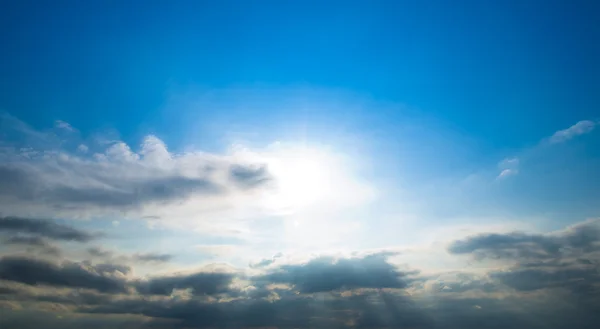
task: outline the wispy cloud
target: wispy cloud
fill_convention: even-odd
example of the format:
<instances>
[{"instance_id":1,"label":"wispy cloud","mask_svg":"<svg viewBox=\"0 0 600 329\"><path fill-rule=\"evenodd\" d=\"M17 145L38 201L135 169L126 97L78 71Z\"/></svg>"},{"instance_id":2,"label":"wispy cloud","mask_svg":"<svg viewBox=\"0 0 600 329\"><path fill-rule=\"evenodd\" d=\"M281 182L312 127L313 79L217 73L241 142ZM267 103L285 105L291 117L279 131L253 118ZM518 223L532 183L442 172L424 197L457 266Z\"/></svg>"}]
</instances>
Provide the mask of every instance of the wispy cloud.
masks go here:
<instances>
[{"instance_id":1,"label":"wispy cloud","mask_svg":"<svg viewBox=\"0 0 600 329\"><path fill-rule=\"evenodd\" d=\"M503 160L499 163L499 169L501 170L498 176L496 177L499 179L506 178L510 176L517 175L519 171L518 169L519 165L519 159L515 157L511 157L513 158L507 158Z\"/></svg>"},{"instance_id":2,"label":"wispy cloud","mask_svg":"<svg viewBox=\"0 0 600 329\"><path fill-rule=\"evenodd\" d=\"M67 122L60 120L56 120L54 124L55 127L59 129L62 129L69 132L73 132L77 130L73 127Z\"/></svg>"},{"instance_id":3,"label":"wispy cloud","mask_svg":"<svg viewBox=\"0 0 600 329\"><path fill-rule=\"evenodd\" d=\"M99 235L76 229L72 227L55 223L51 221L25 218L9 217L0 217L0 233L7 232L13 234L30 234L51 239L66 241L87 242L100 236Z\"/></svg>"},{"instance_id":4,"label":"wispy cloud","mask_svg":"<svg viewBox=\"0 0 600 329\"><path fill-rule=\"evenodd\" d=\"M567 141L577 136L589 133L594 130L594 129L597 124L598 123L590 120L582 120L573 125L568 128L555 132L549 139L549 143L559 143Z\"/></svg>"}]
</instances>

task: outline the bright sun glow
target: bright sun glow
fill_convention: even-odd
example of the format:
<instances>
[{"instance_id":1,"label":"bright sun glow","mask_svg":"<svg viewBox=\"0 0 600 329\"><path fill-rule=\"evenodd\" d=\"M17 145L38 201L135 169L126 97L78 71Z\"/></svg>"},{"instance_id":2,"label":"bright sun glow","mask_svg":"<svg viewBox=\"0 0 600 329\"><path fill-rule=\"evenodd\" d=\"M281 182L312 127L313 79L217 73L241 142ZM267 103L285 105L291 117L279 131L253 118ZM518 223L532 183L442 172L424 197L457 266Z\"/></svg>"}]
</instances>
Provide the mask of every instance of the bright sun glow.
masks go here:
<instances>
[{"instance_id":1,"label":"bright sun glow","mask_svg":"<svg viewBox=\"0 0 600 329\"><path fill-rule=\"evenodd\" d=\"M333 186L332 180L334 176L331 160L324 154L315 150L304 149L291 152L285 152L269 158L267 163L270 171L275 177L277 184L276 193L270 198L269 203L276 203L272 206L296 209L309 206L319 202L331 194Z\"/></svg>"}]
</instances>

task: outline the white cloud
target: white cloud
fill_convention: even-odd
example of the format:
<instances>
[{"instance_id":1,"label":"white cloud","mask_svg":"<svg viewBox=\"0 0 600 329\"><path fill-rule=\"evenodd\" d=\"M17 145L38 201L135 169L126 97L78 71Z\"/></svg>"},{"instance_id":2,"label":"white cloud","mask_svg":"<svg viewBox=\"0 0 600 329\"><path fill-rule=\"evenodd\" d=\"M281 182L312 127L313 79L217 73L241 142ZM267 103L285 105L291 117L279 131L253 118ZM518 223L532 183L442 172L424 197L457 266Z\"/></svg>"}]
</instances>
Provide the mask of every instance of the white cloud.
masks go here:
<instances>
[{"instance_id":1,"label":"white cloud","mask_svg":"<svg viewBox=\"0 0 600 329\"><path fill-rule=\"evenodd\" d=\"M549 139L550 143L559 143L564 142L577 136L589 133L594 129L597 123L589 120L583 120L578 122L570 127L566 129L555 132Z\"/></svg>"},{"instance_id":2,"label":"white cloud","mask_svg":"<svg viewBox=\"0 0 600 329\"><path fill-rule=\"evenodd\" d=\"M518 170L516 169L503 169L498 176L498 178L504 178L518 174Z\"/></svg>"},{"instance_id":3,"label":"white cloud","mask_svg":"<svg viewBox=\"0 0 600 329\"><path fill-rule=\"evenodd\" d=\"M56 128L62 129L67 131L72 132L76 131L70 124L64 121L60 120L56 120L54 124Z\"/></svg>"},{"instance_id":4,"label":"white cloud","mask_svg":"<svg viewBox=\"0 0 600 329\"><path fill-rule=\"evenodd\" d=\"M77 149L77 151L81 152L82 153L87 153L89 150L88 146L87 146L84 144L80 144Z\"/></svg>"},{"instance_id":5,"label":"white cloud","mask_svg":"<svg viewBox=\"0 0 600 329\"><path fill-rule=\"evenodd\" d=\"M500 172L498 176L497 175L497 179L501 179L504 178L518 174L518 169L520 160L516 157L510 157L512 158L507 158L501 161L498 166L500 170Z\"/></svg>"},{"instance_id":6,"label":"white cloud","mask_svg":"<svg viewBox=\"0 0 600 329\"><path fill-rule=\"evenodd\" d=\"M223 153L209 153L198 151L179 153L171 152L162 140L152 135L144 138L139 148L134 148L121 141L81 147L74 154L61 149L57 146L23 150L16 148L0 150L0 207L4 216L19 216L74 219L81 218L105 218L110 221L128 218L148 221L155 227L167 226L211 234L241 237L251 239L254 233L260 231L262 236L282 238L282 227L263 223L265 218L274 218L286 222L297 220L299 216L310 215L311 226L304 220L301 230L296 228L294 232L303 232L315 224L321 227L342 227L340 211L362 205L375 197L375 188L355 177L347 161L329 150L296 146L279 143L258 150L237 146ZM88 151L102 146L105 150L96 154Z\"/></svg>"}]
</instances>

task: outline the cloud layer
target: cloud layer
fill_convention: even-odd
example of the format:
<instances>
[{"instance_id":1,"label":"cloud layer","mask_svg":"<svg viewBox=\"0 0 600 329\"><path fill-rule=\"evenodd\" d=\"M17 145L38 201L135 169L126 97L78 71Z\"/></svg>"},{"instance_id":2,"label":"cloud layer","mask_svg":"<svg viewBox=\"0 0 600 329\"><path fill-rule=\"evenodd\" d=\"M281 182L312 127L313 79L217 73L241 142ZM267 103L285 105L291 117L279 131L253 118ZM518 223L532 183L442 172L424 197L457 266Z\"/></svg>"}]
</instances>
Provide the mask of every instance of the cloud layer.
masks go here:
<instances>
[{"instance_id":1,"label":"cloud layer","mask_svg":"<svg viewBox=\"0 0 600 329\"><path fill-rule=\"evenodd\" d=\"M555 232L547 233L484 233L449 242L447 257L470 257L479 265L495 263L484 271L468 271L427 272L401 261L405 253L386 251L333 256L321 256L293 262L281 254L250 268L236 268L212 265L190 270L139 277L135 275L133 260L170 261L158 255L136 255L130 258L112 258L112 262L50 260L28 255L0 257L0 308L4 309L0 324L5 328L33 328L50 314L66 319L79 319L48 325L64 328L75 328L83 323L100 328L113 326L127 316L131 328L187 328L260 327L376 328L381 327L440 328L593 328L600 309L600 276L597 271L600 260L600 229L598 221L586 221ZM96 257L115 256L110 253L90 247L90 255ZM39 240L32 238L21 242L36 244Z\"/></svg>"}]
</instances>

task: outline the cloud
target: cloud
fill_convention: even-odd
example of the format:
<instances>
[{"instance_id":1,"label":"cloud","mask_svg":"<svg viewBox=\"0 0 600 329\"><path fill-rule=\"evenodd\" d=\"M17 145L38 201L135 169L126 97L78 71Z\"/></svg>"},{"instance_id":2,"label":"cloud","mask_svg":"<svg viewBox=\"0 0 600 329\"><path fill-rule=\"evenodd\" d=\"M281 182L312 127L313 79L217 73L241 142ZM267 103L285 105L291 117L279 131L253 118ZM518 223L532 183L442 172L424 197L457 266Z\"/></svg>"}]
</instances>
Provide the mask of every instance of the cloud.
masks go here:
<instances>
[{"instance_id":1,"label":"cloud","mask_svg":"<svg viewBox=\"0 0 600 329\"><path fill-rule=\"evenodd\" d=\"M452 254L469 254L480 260L491 259L506 261L510 264L507 268L494 269L488 273L488 280L494 284L496 289L501 289L501 285L520 292L543 291L555 291L554 294L560 294L560 291L567 291L571 294L561 297L579 300L585 300L596 307L600 306L600 276L597 270L600 263L600 220L589 220L566 228L562 230L546 234L505 233L501 234L484 234L453 242L447 250Z\"/></svg>"},{"instance_id":2,"label":"cloud","mask_svg":"<svg viewBox=\"0 0 600 329\"><path fill-rule=\"evenodd\" d=\"M520 161L519 158L513 157L511 158L507 158L500 162L498 166L501 171L497 177L499 179L506 178L510 176L513 176L518 174L519 170L518 171Z\"/></svg>"},{"instance_id":3,"label":"cloud","mask_svg":"<svg viewBox=\"0 0 600 329\"><path fill-rule=\"evenodd\" d=\"M265 275L262 279L269 282L290 284L301 293L309 293L331 291L342 289L365 288L401 288L406 287L406 276L412 273L401 272L386 261L386 255L375 254L359 258L346 258L336 259L332 257L321 257L299 265L282 265L271 273Z\"/></svg>"},{"instance_id":4,"label":"cloud","mask_svg":"<svg viewBox=\"0 0 600 329\"><path fill-rule=\"evenodd\" d=\"M504 178L518 174L518 170L516 169L503 169L498 176L498 178Z\"/></svg>"},{"instance_id":5,"label":"cloud","mask_svg":"<svg viewBox=\"0 0 600 329\"><path fill-rule=\"evenodd\" d=\"M239 185L245 188L250 188L261 185L267 183L271 179L268 173L266 166L247 166L233 165L230 169L230 175L234 182Z\"/></svg>"},{"instance_id":6,"label":"cloud","mask_svg":"<svg viewBox=\"0 0 600 329\"><path fill-rule=\"evenodd\" d=\"M14 281L24 283L29 285L44 284L55 286L77 288L89 288L104 292L126 292L125 280L121 277L129 271L123 273L124 267L102 264L95 266L86 263L66 262L59 264L54 263L31 258L17 257L4 257L0 259L0 279Z\"/></svg>"},{"instance_id":7,"label":"cloud","mask_svg":"<svg viewBox=\"0 0 600 329\"><path fill-rule=\"evenodd\" d=\"M228 292L232 289L229 287L236 275L232 273L214 272L198 272L196 273L156 277L139 281L136 285L137 290L141 293L145 294L164 295L171 295L174 289L191 289L194 295L201 295L203 294L210 295Z\"/></svg>"},{"instance_id":8,"label":"cloud","mask_svg":"<svg viewBox=\"0 0 600 329\"><path fill-rule=\"evenodd\" d=\"M84 144L81 144L77 147L77 151L83 153L87 153L89 151L89 147Z\"/></svg>"},{"instance_id":9,"label":"cloud","mask_svg":"<svg viewBox=\"0 0 600 329\"><path fill-rule=\"evenodd\" d=\"M5 215L27 217L32 216L46 216L52 218L75 218L114 215L142 218L152 216L161 218L167 215L173 222L177 219L184 221L203 213L220 211L222 215L228 209L232 209L234 200L236 206L252 202L252 196L262 189L266 189L273 178L265 165L252 162L233 154L221 155L193 152L178 154L169 151L164 143L155 136L146 136L137 152L122 142L114 142L102 153L90 154L73 154L60 149L43 149L37 152L28 152L26 157L20 149L0 150L0 203Z\"/></svg>"},{"instance_id":10,"label":"cloud","mask_svg":"<svg viewBox=\"0 0 600 329\"><path fill-rule=\"evenodd\" d=\"M143 254L136 254L131 257L136 261L141 262L149 262L160 263L169 262L173 257L173 255L167 254L145 253L141 253Z\"/></svg>"},{"instance_id":11,"label":"cloud","mask_svg":"<svg viewBox=\"0 0 600 329\"><path fill-rule=\"evenodd\" d=\"M91 256L98 257L109 257L113 255L113 252L96 247L90 247L92 248L88 248L87 251Z\"/></svg>"},{"instance_id":12,"label":"cloud","mask_svg":"<svg viewBox=\"0 0 600 329\"><path fill-rule=\"evenodd\" d=\"M507 259L520 261L534 259L546 259L579 256L589 252L600 251L600 220L592 220L574 225L563 230L549 234L529 234L518 232L498 234L498 233L483 234L469 237L465 239L452 242L448 247L448 251L453 254L471 254L480 259L484 258Z\"/></svg>"},{"instance_id":13,"label":"cloud","mask_svg":"<svg viewBox=\"0 0 600 329\"><path fill-rule=\"evenodd\" d=\"M3 241L6 244L17 244L35 246L44 247L48 246L48 242L44 239L38 236L13 236Z\"/></svg>"},{"instance_id":14,"label":"cloud","mask_svg":"<svg viewBox=\"0 0 600 329\"><path fill-rule=\"evenodd\" d=\"M71 132L72 132L76 131L70 124L64 121L60 120L56 120L54 124L55 127L61 129Z\"/></svg>"},{"instance_id":15,"label":"cloud","mask_svg":"<svg viewBox=\"0 0 600 329\"><path fill-rule=\"evenodd\" d=\"M45 220L41 220L25 218L9 217L0 217L0 232L9 232L13 234L25 233L56 240L83 242L88 242L100 236L99 235L86 232L68 226Z\"/></svg>"},{"instance_id":16,"label":"cloud","mask_svg":"<svg viewBox=\"0 0 600 329\"><path fill-rule=\"evenodd\" d=\"M585 222L550 234L489 233L461 240L466 243L455 245L456 252L469 254L484 249L507 250L531 245L536 249L547 249L547 257L541 259L525 254L507 268L492 268L486 273L473 274L468 271L428 274L404 270L408 265L391 264L389 258L397 253L384 252L367 254L359 252L347 258L319 257L297 264L276 262L265 268L253 268L250 275L242 270L219 270L207 267L195 272L135 278L131 267L112 263L68 262L58 264L17 257L5 258L0 261L0 300L9 302L11 324L27 328L29 317L15 313L18 308L33 312L44 310L62 316L94 319L98 325L110 323L115 316L143 317L145 323L131 322L131 327L178 328L269 327L294 328L364 328L389 327L469 329L503 327L513 328L530 327L534 322L538 328L567 328L586 329L598 319L599 280L595 265L599 259L596 246L598 240L593 230L594 222ZM568 253L555 251L554 244L572 250Z\"/></svg>"},{"instance_id":17,"label":"cloud","mask_svg":"<svg viewBox=\"0 0 600 329\"><path fill-rule=\"evenodd\" d=\"M37 236L27 236L17 235L6 238L2 242L6 245L18 245L27 247L29 249L34 249L41 250L44 254L58 256L61 254L61 250L58 247L51 244L45 239L41 237Z\"/></svg>"},{"instance_id":18,"label":"cloud","mask_svg":"<svg viewBox=\"0 0 600 329\"><path fill-rule=\"evenodd\" d=\"M529 291L538 290L546 288L565 288L571 290L579 295L584 294L596 294L600 292L599 286L600 278L596 266L585 266L570 267L530 268L519 268L491 273L491 277L511 287L520 291Z\"/></svg>"},{"instance_id":19,"label":"cloud","mask_svg":"<svg viewBox=\"0 0 600 329\"><path fill-rule=\"evenodd\" d=\"M597 123L589 120L582 120L573 125L566 129L555 132L549 139L550 143L559 143L564 142L573 138L577 136L589 133L594 129Z\"/></svg>"},{"instance_id":20,"label":"cloud","mask_svg":"<svg viewBox=\"0 0 600 329\"><path fill-rule=\"evenodd\" d=\"M150 252L144 253L127 254L118 252L119 251L108 250L98 247L91 247L86 250L88 255L96 259L101 259L104 261L108 261L112 263L131 263L153 265L163 264L171 261L175 256L170 254L160 253L154 253Z\"/></svg>"},{"instance_id":21,"label":"cloud","mask_svg":"<svg viewBox=\"0 0 600 329\"><path fill-rule=\"evenodd\" d=\"M276 260L280 258L284 255L281 253L276 253L272 258L268 259L264 259L256 263L250 265L251 268L261 268L269 266L275 262L278 261Z\"/></svg>"}]
</instances>

